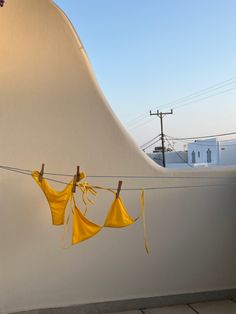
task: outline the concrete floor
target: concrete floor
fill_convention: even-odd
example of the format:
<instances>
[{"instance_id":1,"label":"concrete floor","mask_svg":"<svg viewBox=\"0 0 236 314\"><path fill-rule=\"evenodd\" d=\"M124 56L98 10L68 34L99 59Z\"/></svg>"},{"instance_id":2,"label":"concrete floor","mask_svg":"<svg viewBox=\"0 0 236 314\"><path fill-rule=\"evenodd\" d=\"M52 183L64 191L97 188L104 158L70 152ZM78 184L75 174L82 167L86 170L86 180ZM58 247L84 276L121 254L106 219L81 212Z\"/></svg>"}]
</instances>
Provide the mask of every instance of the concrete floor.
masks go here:
<instances>
[{"instance_id":1,"label":"concrete floor","mask_svg":"<svg viewBox=\"0 0 236 314\"><path fill-rule=\"evenodd\" d=\"M195 313L202 314L236 314L236 300L225 300L223 301L205 302L201 303L182 305L163 307L156 308L152 309L141 309L133 311L119 312L111 313L114 314L197 314Z\"/></svg>"},{"instance_id":2,"label":"concrete floor","mask_svg":"<svg viewBox=\"0 0 236 314\"><path fill-rule=\"evenodd\" d=\"M103 314L107 313L114 314L195 314L236 314L236 289L229 290L213 291L195 293L191 294L174 295L162 297L156 297L125 300L88 304L57 308L50 308L19 312L16 313L21 314Z\"/></svg>"}]
</instances>

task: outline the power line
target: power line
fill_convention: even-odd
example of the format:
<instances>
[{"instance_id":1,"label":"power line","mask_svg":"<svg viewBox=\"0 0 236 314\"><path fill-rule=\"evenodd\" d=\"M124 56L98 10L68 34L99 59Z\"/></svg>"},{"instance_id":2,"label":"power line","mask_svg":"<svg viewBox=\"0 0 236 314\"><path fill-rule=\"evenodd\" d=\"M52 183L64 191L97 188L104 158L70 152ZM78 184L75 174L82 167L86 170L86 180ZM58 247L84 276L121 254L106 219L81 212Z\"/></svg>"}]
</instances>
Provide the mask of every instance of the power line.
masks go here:
<instances>
[{"instance_id":1,"label":"power line","mask_svg":"<svg viewBox=\"0 0 236 314\"><path fill-rule=\"evenodd\" d=\"M172 109L176 109L175 110L180 108L186 106L199 102L212 97L219 95L224 94L233 90L236 90L236 87L232 87L234 88L227 89L221 92L212 94L198 99L186 102L180 105L174 106L173 107L174 102L173 104L172 102ZM144 122L146 123L139 124L129 129L132 130L141 127L151 122L149 121ZM161 108L164 106L159 107Z\"/></svg>"},{"instance_id":2,"label":"power line","mask_svg":"<svg viewBox=\"0 0 236 314\"><path fill-rule=\"evenodd\" d=\"M161 140L159 139L149 145L143 148L142 149L142 150L146 150L148 148L152 146Z\"/></svg>"},{"instance_id":3,"label":"power line","mask_svg":"<svg viewBox=\"0 0 236 314\"><path fill-rule=\"evenodd\" d=\"M189 161L187 161L176 151L174 147L170 142L166 136L166 139L169 144L174 151L181 160L185 162L183 163L186 163L189 167L193 168L193 166L192 165L187 162Z\"/></svg>"},{"instance_id":4,"label":"power line","mask_svg":"<svg viewBox=\"0 0 236 314\"><path fill-rule=\"evenodd\" d=\"M132 124L136 124L139 120L145 119L143 118L147 118L150 116L146 113L142 114L139 115L135 118L126 123L126 124L129 128L130 123L131 125L132 127Z\"/></svg>"},{"instance_id":5,"label":"power line","mask_svg":"<svg viewBox=\"0 0 236 314\"><path fill-rule=\"evenodd\" d=\"M152 121L148 120L144 122L142 120L142 123L140 123L141 121L136 125L128 129L131 131L137 128L139 128L147 124L151 124L149 123L154 121L154 117L153 119L150 120ZM148 118L150 118L149 115Z\"/></svg>"},{"instance_id":6,"label":"power line","mask_svg":"<svg viewBox=\"0 0 236 314\"><path fill-rule=\"evenodd\" d=\"M188 137L175 137L167 136L169 137L173 140L191 140L198 139L207 138L218 137L231 135L235 135L236 133L236 131L232 131L234 132L224 133L209 135L202 136Z\"/></svg>"},{"instance_id":7,"label":"power line","mask_svg":"<svg viewBox=\"0 0 236 314\"><path fill-rule=\"evenodd\" d=\"M179 105L175 106L174 107L172 102L172 109L176 109L175 110L180 108L186 106L199 102L212 97L219 95L224 94L231 91L236 89L236 87L232 87L234 88L227 89L218 93L216 93L200 98L190 101L184 101L184 103ZM130 130L132 130L140 127L149 123L151 122L149 121L144 122L146 123L138 124L138 125L131 128ZM159 107L161 108L164 106ZM182 101L180 102L182 103Z\"/></svg>"},{"instance_id":8,"label":"power line","mask_svg":"<svg viewBox=\"0 0 236 314\"><path fill-rule=\"evenodd\" d=\"M205 88L197 92L192 93L187 96L183 97L180 98L175 101L173 101L162 106L172 105L176 105L180 103L185 103L190 101L191 99L200 97L208 94L213 92L213 91L229 86L227 85L235 84L236 82L236 81L235 81L225 84L220 83L212 85L211 87ZM175 108L179 107L177 106L173 107ZM236 77L234 77L234 81L236 78ZM217 86L220 85L222 86ZM226 81L228 81L227 79Z\"/></svg>"},{"instance_id":9,"label":"power line","mask_svg":"<svg viewBox=\"0 0 236 314\"><path fill-rule=\"evenodd\" d=\"M180 105L173 107L173 109L177 109L181 107L185 106L201 101L215 96L220 95L225 93L236 89L236 87L232 88L231 88L221 92L210 95L205 97L199 98L199 99L188 102L181 105Z\"/></svg>"},{"instance_id":10,"label":"power line","mask_svg":"<svg viewBox=\"0 0 236 314\"><path fill-rule=\"evenodd\" d=\"M180 142L186 144L193 144L197 146L208 147L216 147L216 145L214 144L209 144L205 143L205 144L199 141L198 143L198 141L192 142L190 142L186 140L177 140L175 139L176 142ZM236 146L236 142L235 144L223 144L219 145L220 148L227 147L232 147ZM171 140L174 140L170 137L167 137Z\"/></svg>"},{"instance_id":11,"label":"power line","mask_svg":"<svg viewBox=\"0 0 236 314\"><path fill-rule=\"evenodd\" d=\"M172 101L159 106L159 109L161 109L170 105L173 105L171 106L178 104L182 102L186 102L195 97L198 97L206 95L218 89L226 87L229 85L236 83L236 76L235 76L223 81L222 81L203 89L197 91L187 95L188 96L181 97L176 99ZM149 117L148 116L146 112L142 114L131 120L126 123L127 125L135 123L141 119ZM217 93L212 95L207 97L207 98L212 97L219 94L220 93ZM222 93L224 93L234 89L234 88L223 91ZM200 101L200 98L199 100L196 101ZM173 107L176 108L178 107Z\"/></svg>"},{"instance_id":12,"label":"power line","mask_svg":"<svg viewBox=\"0 0 236 314\"><path fill-rule=\"evenodd\" d=\"M160 135L160 134L156 136L147 142L141 145L140 148L142 148L142 147L147 145L153 141L153 140L157 139Z\"/></svg>"}]
</instances>

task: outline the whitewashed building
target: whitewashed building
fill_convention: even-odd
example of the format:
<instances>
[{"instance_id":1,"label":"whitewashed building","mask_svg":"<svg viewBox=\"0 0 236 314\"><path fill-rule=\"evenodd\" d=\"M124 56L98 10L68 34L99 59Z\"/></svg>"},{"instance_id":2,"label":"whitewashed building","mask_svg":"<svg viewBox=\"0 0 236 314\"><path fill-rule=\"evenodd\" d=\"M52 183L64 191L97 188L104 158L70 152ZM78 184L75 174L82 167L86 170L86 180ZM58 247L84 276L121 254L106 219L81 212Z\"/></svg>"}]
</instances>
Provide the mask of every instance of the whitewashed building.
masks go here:
<instances>
[{"instance_id":1,"label":"whitewashed building","mask_svg":"<svg viewBox=\"0 0 236 314\"><path fill-rule=\"evenodd\" d=\"M198 164L202 164L202 165L206 164L210 164L215 165L219 164L219 143L216 138L212 138L214 139L200 140L196 140L195 142L188 144L188 162L193 165Z\"/></svg>"},{"instance_id":2,"label":"whitewashed building","mask_svg":"<svg viewBox=\"0 0 236 314\"><path fill-rule=\"evenodd\" d=\"M173 151L171 152L165 152L166 168L187 168L189 167L188 162L188 153L185 151L176 151L178 152ZM162 153L160 152L156 152L158 153L148 153L147 155L154 161L161 166L163 165Z\"/></svg>"},{"instance_id":3,"label":"whitewashed building","mask_svg":"<svg viewBox=\"0 0 236 314\"><path fill-rule=\"evenodd\" d=\"M220 165L235 165L236 163L236 140L226 140L228 141L223 141L219 142L219 157Z\"/></svg>"},{"instance_id":4,"label":"whitewashed building","mask_svg":"<svg viewBox=\"0 0 236 314\"><path fill-rule=\"evenodd\" d=\"M195 166L226 165L236 165L236 140L219 141L215 138L210 139L202 140L196 140L195 142L188 144L188 161L191 165Z\"/></svg>"}]
</instances>

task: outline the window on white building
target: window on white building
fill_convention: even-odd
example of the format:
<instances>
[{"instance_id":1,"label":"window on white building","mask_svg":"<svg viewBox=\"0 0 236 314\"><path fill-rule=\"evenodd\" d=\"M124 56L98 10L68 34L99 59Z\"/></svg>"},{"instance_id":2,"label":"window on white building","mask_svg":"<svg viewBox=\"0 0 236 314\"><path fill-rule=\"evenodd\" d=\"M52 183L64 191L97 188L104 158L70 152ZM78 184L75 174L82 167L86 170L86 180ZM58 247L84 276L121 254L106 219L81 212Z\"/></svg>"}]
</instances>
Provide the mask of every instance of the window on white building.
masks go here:
<instances>
[{"instance_id":1,"label":"window on white building","mask_svg":"<svg viewBox=\"0 0 236 314\"><path fill-rule=\"evenodd\" d=\"M196 163L196 156L195 151L192 151L192 163Z\"/></svg>"},{"instance_id":2,"label":"window on white building","mask_svg":"<svg viewBox=\"0 0 236 314\"><path fill-rule=\"evenodd\" d=\"M207 153L206 151L207 155L207 163L211 163L212 161L212 155L211 157L212 153L211 151L208 147Z\"/></svg>"},{"instance_id":3,"label":"window on white building","mask_svg":"<svg viewBox=\"0 0 236 314\"><path fill-rule=\"evenodd\" d=\"M200 152L198 150L198 158L200 158Z\"/></svg>"}]
</instances>

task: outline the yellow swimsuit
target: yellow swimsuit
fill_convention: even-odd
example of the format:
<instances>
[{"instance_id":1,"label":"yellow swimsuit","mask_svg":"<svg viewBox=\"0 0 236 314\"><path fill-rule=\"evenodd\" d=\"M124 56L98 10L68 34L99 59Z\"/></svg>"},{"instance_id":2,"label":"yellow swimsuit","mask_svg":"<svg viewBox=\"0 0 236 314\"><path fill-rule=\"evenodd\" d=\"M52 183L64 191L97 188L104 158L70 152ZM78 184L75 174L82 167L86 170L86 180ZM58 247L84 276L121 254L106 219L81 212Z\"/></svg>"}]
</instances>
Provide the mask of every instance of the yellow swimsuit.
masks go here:
<instances>
[{"instance_id":1,"label":"yellow swimsuit","mask_svg":"<svg viewBox=\"0 0 236 314\"><path fill-rule=\"evenodd\" d=\"M120 197L115 197L115 198L109 211L105 221L104 226L107 227L118 228L125 227L134 223L138 218L134 219L130 217Z\"/></svg>"},{"instance_id":2,"label":"yellow swimsuit","mask_svg":"<svg viewBox=\"0 0 236 314\"><path fill-rule=\"evenodd\" d=\"M105 221L104 226L105 227L119 228L126 227L136 222L139 218L143 217L144 242L145 248L148 255L149 253L146 231L146 225L144 211L144 190L142 190L141 197L141 211L140 215L136 218L134 219L130 217L121 199L121 198L116 196L109 211Z\"/></svg>"},{"instance_id":3,"label":"yellow swimsuit","mask_svg":"<svg viewBox=\"0 0 236 314\"><path fill-rule=\"evenodd\" d=\"M55 225L62 225L64 224L65 212L67 204L72 193L73 180L68 184L64 190L59 192L54 190L55 189L51 188L47 181L43 178L41 183L39 179L40 175L39 171L34 171L33 170L32 175L34 179L40 187L44 193L47 199L51 211L52 219L52 224Z\"/></svg>"},{"instance_id":4,"label":"yellow swimsuit","mask_svg":"<svg viewBox=\"0 0 236 314\"><path fill-rule=\"evenodd\" d=\"M103 227L107 227L118 228L125 227L129 225L134 223L139 217L137 219L133 219L129 216L121 199L116 197L110 209L105 221L104 226L100 226L92 222L86 218L84 214L83 215L77 206L75 202L74 195L72 195L73 203L72 211L73 213L72 239L73 245L83 241L90 238L98 233Z\"/></svg>"},{"instance_id":5,"label":"yellow swimsuit","mask_svg":"<svg viewBox=\"0 0 236 314\"><path fill-rule=\"evenodd\" d=\"M72 196L74 205L73 210L73 217L72 236L72 243L73 245L83 241L97 234L102 228L102 227L88 220L81 212L76 205L75 200L73 194Z\"/></svg>"}]
</instances>

